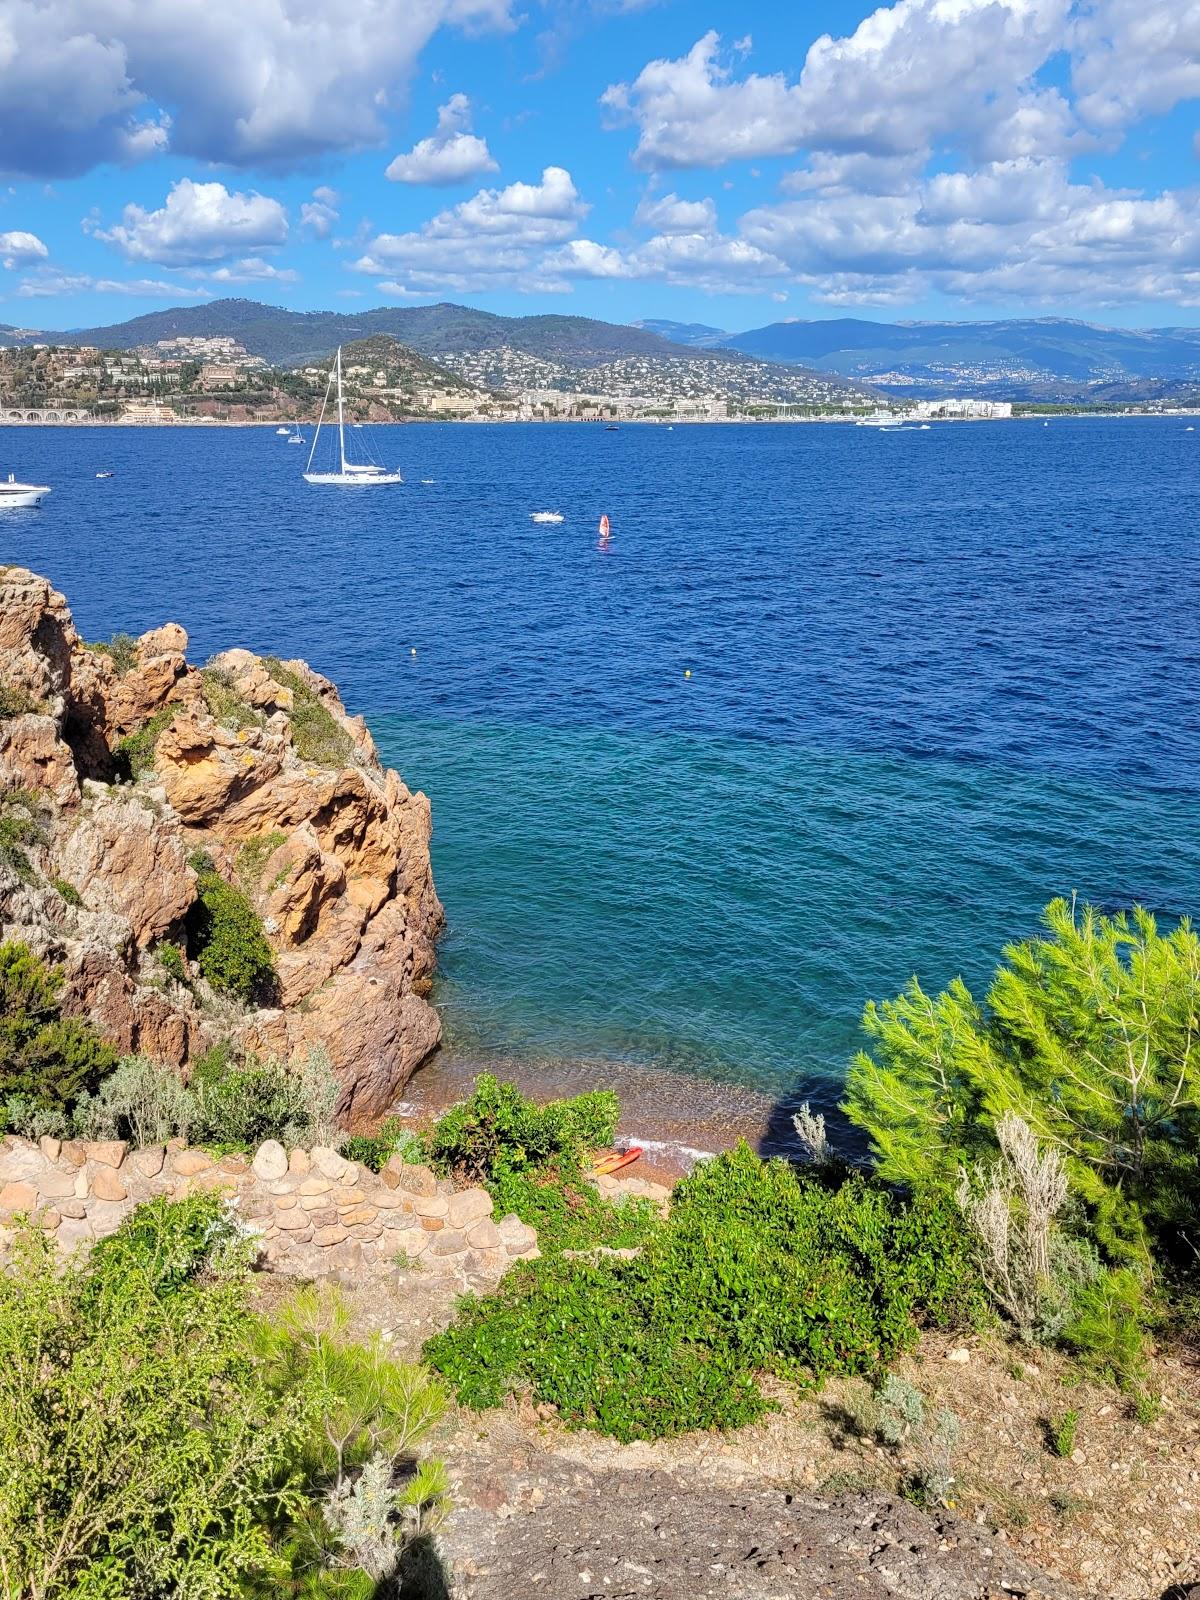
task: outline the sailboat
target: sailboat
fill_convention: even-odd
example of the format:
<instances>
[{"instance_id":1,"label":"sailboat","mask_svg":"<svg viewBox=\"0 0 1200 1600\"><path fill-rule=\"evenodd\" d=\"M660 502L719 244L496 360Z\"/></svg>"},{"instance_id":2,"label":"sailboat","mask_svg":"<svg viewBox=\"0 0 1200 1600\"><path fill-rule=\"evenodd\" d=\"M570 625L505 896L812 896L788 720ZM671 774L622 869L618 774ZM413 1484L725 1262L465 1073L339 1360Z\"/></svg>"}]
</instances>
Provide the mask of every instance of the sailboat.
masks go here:
<instances>
[{"instance_id":1,"label":"sailboat","mask_svg":"<svg viewBox=\"0 0 1200 1600\"><path fill-rule=\"evenodd\" d=\"M307 464L303 476L308 483L347 486L365 486L403 483L402 475L397 471L389 472L377 464L352 462L347 459L346 450L341 355L339 345L327 385ZM338 449L339 470L330 472L313 472L312 467L331 391L336 381Z\"/></svg>"}]
</instances>

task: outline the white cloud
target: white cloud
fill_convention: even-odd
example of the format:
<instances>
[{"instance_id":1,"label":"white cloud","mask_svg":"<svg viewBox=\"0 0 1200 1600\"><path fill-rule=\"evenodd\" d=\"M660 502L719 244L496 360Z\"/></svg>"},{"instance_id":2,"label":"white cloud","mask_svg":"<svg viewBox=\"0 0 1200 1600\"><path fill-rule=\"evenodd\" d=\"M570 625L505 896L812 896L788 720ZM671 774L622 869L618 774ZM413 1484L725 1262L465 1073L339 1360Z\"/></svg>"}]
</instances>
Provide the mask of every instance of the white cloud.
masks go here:
<instances>
[{"instance_id":1,"label":"white cloud","mask_svg":"<svg viewBox=\"0 0 1200 1600\"><path fill-rule=\"evenodd\" d=\"M425 46L440 29L510 27L509 0L360 0L353 8L331 6L320 0L216 0L185 4L178 0L7 0L0 15L0 170L27 176L76 176L103 162L134 162L167 146L179 154L236 165L296 166L319 154L382 142L385 111L402 103L409 78Z\"/></svg>"},{"instance_id":2,"label":"white cloud","mask_svg":"<svg viewBox=\"0 0 1200 1600\"><path fill-rule=\"evenodd\" d=\"M713 201L707 198L696 202L682 200L673 192L657 198L643 197L635 214L635 223L666 233L712 232L716 225L716 210Z\"/></svg>"},{"instance_id":3,"label":"white cloud","mask_svg":"<svg viewBox=\"0 0 1200 1600\"><path fill-rule=\"evenodd\" d=\"M802 148L861 151L884 156L925 149L944 138L972 146L1002 138L1007 127L1020 137L1062 140L1067 135L1067 108L1058 91L1033 84L1034 74L1065 41L1071 0L899 0L870 14L847 38L819 37L810 48L798 81L790 84L784 74L734 76L732 67L721 59L719 34L708 31L683 58L651 61L631 84L610 85L601 102L617 121L633 121L640 131L634 161L646 168L713 166L732 160L791 153Z\"/></svg>"},{"instance_id":4,"label":"white cloud","mask_svg":"<svg viewBox=\"0 0 1200 1600\"><path fill-rule=\"evenodd\" d=\"M593 279L610 278L627 278L635 275L620 251L587 239L575 239L560 247L544 259L542 267L555 272L561 272L567 276Z\"/></svg>"},{"instance_id":5,"label":"white cloud","mask_svg":"<svg viewBox=\"0 0 1200 1600\"><path fill-rule=\"evenodd\" d=\"M787 277L788 267L775 256L742 238L723 235L718 231L714 212L710 225L700 230L662 232L625 251L584 239L575 239L543 259L542 268L570 278L609 279L618 278L662 282L720 294L763 293L767 281Z\"/></svg>"},{"instance_id":6,"label":"white cloud","mask_svg":"<svg viewBox=\"0 0 1200 1600\"><path fill-rule=\"evenodd\" d=\"M210 297L210 290L183 286L176 282L145 278L129 280L95 279L89 275L46 272L22 281L16 292L21 298L54 298L86 292L146 298L170 299Z\"/></svg>"},{"instance_id":7,"label":"white cloud","mask_svg":"<svg viewBox=\"0 0 1200 1600\"><path fill-rule=\"evenodd\" d=\"M964 299L1125 305L1158 298L1187 306L1200 303L1200 196L1191 190L1115 189L1073 170L1081 155L1111 153L1139 120L1200 96L1200 0L897 0L876 10L846 37L821 36L811 45L798 75L748 73L738 60L748 41L725 53L716 32L707 33L682 57L652 61L629 83L614 84L602 98L610 120L637 128L634 162L647 170L718 166L734 160L802 153L804 162L780 181L785 200L752 208L727 236L673 195L643 202L635 218L656 236L621 253L622 271L728 290L781 274L830 304L900 304L939 292Z\"/></svg>"},{"instance_id":8,"label":"white cloud","mask_svg":"<svg viewBox=\"0 0 1200 1600\"><path fill-rule=\"evenodd\" d=\"M1068 36L1072 57L1072 84L1081 118L1102 130L1120 130L1148 114L1163 114L1180 102L1200 97L1200 0L1094 0L1076 16Z\"/></svg>"},{"instance_id":9,"label":"white cloud","mask_svg":"<svg viewBox=\"0 0 1200 1600\"><path fill-rule=\"evenodd\" d=\"M1149 194L1072 181L1062 161L1023 157L965 172L941 173L895 192L861 193L835 183L799 199L751 210L739 222L742 237L784 263L791 276L830 303L891 303L922 298L935 290L958 298L1054 304L1070 299L1100 305L1159 299L1185 305L1200 304L1200 196L1192 192Z\"/></svg>"},{"instance_id":10,"label":"white cloud","mask_svg":"<svg viewBox=\"0 0 1200 1600\"><path fill-rule=\"evenodd\" d=\"M48 248L39 237L29 232L17 230L17 231L0 232L0 260L5 268L12 269L25 266L37 261L46 259L49 254Z\"/></svg>"},{"instance_id":11,"label":"white cloud","mask_svg":"<svg viewBox=\"0 0 1200 1600\"><path fill-rule=\"evenodd\" d=\"M485 141L471 132L471 106L467 96L458 92L439 108L435 134L418 142L410 152L396 156L386 169L387 179L407 184L444 185L454 184L499 169Z\"/></svg>"},{"instance_id":12,"label":"white cloud","mask_svg":"<svg viewBox=\"0 0 1200 1600\"><path fill-rule=\"evenodd\" d=\"M85 224L96 237L113 245L130 260L154 262L169 266L184 266L222 259L244 250L282 245L288 236L287 214L278 200L256 193L231 192L220 182L198 183L185 178L173 185L162 207L150 212L135 204L125 206L121 223L104 230L93 223Z\"/></svg>"},{"instance_id":13,"label":"white cloud","mask_svg":"<svg viewBox=\"0 0 1200 1600\"><path fill-rule=\"evenodd\" d=\"M570 240L589 209L581 198L568 171L558 166L545 167L539 184L516 182L501 189L486 189L429 219L419 230L401 234L381 233L370 241L365 254L354 263L355 270L383 277L404 292L437 288L463 293L507 283L528 292L558 292L564 287L560 277L540 273L542 251Z\"/></svg>"},{"instance_id":14,"label":"white cloud","mask_svg":"<svg viewBox=\"0 0 1200 1600\"><path fill-rule=\"evenodd\" d=\"M314 189L311 201L302 203L300 209L301 223L315 238L327 238L339 217L340 197L336 191L326 186L320 186Z\"/></svg>"},{"instance_id":15,"label":"white cloud","mask_svg":"<svg viewBox=\"0 0 1200 1600\"><path fill-rule=\"evenodd\" d=\"M292 269L279 267L261 257L247 257L204 274L209 282L234 284L264 281L290 283L298 281L299 273Z\"/></svg>"}]
</instances>

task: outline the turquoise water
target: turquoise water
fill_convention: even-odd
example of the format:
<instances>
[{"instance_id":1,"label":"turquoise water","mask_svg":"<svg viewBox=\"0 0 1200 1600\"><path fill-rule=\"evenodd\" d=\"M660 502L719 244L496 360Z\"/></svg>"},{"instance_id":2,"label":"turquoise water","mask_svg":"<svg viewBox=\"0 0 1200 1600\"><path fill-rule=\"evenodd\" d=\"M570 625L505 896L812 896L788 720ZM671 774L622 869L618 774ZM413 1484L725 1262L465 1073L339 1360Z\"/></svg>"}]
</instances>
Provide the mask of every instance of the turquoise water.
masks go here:
<instances>
[{"instance_id":1,"label":"turquoise water","mask_svg":"<svg viewBox=\"0 0 1200 1600\"><path fill-rule=\"evenodd\" d=\"M982 986L1004 941L1030 930L1045 895L1075 892L1105 906L1141 901L1172 913L1185 909L1181 888L1200 883L1200 829L1192 796L1126 791L985 763L817 751L747 740L502 726L404 722L383 718L375 726L385 752L404 755L408 774L439 798L435 866L449 918L438 998L452 1045L477 1060L545 1054L698 1073L829 1106L854 1048L863 999L894 994L914 971L936 986L958 973Z\"/></svg>"},{"instance_id":2,"label":"turquoise water","mask_svg":"<svg viewBox=\"0 0 1200 1600\"><path fill-rule=\"evenodd\" d=\"M864 999L892 995L914 971L933 987L959 972L981 986L1004 942L1031 932L1045 899L1074 892L1108 907L1140 901L1172 917L1200 906L1200 562L1195 531L1200 445L1180 419L944 426L896 433L839 427L412 427L375 430L376 449L406 470L404 489L340 495L305 487L284 441L263 430L0 429L0 467L55 484L44 510L5 516L0 555L47 571L68 594L87 637L181 620L198 658L232 643L311 659L369 719L386 759L434 800L434 868L449 920L437 997L447 1023L447 1062L515 1064L534 1081L571 1062L592 1082L663 1068L684 1115L698 1076L761 1091L772 1101L835 1103ZM538 509L562 510L561 526L531 524ZM612 516L613 540L597 545L599 512Z\"/></svg>"}]
</instances>

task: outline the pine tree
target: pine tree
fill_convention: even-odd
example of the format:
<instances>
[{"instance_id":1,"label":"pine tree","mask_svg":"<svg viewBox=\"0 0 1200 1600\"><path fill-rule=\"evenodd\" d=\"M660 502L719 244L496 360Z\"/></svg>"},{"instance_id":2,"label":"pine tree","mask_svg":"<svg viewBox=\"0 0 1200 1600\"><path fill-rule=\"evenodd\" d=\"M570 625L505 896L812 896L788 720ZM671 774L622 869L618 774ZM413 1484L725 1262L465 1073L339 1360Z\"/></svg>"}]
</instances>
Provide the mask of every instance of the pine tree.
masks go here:
<instances>
[{"instance_id":1,"label":"pine tree","mask_svg":"<svg viewBox=\"0 0 1200 1600\"><path fill-rule=\"evenodd\" d=\"M1115 1257L1146 1257L1151 1241L1189 1228L1200 1201L1200 941L1186 920L1164 935L1144 909L1110 917L1057 899L1044 912L1045 935L1008 947L982 1007L959 979L934 1000L914 980L897 1000L867 1007L863 1024L873 1044L857 1056L849 1073L846 1112L869 1135L883 1176L910 1184L952 1181L956 1168L996 1148L996 1126L1007 1113L1022 1117L1043 1147L1059 1151L1075 1195L1090 1208L1099 1242Z\"/></svg>"}]
</instances>

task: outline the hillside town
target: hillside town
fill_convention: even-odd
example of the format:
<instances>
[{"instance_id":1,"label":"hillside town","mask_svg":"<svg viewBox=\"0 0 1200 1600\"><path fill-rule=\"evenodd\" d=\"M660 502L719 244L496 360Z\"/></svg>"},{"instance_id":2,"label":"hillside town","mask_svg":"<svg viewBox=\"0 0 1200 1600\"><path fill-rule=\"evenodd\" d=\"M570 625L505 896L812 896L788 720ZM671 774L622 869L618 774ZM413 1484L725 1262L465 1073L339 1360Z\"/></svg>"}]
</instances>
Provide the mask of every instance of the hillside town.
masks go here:
<instances>
[{"instance_id":1,"label":"hillside town","mask_svg":"<svg viewBox=\"0 0 1200 1600\"><path fill-rule=\"evenodd\" d=\"M745 357L717 361L701 355L632 355L590 364L553 360L508 346L445 353L436 362L384 333L343 346L345 412L349 421L378 423L403 420L636 422L841 421L892 425L933 420L1001 420L1015 415L1012 402L976 397L911 398L881 394L830 375ZM269 424L313 422L319 414L329 375L328 359L291 367L270 365L231 336L176 336L126 350L34 343L0 350L0 424ZM1137 409L1173 410L1166 402Z\"/></svg>"},{"instance_id":2,"label":"hillside town","mask_svg":"<svg viewBox=\"0 0 1200 1600\"><path fill-rule=\"evenodd\" d=\"M845 411L848 396L868 410L873 397L826 376L741 357L719 362L704 358L631 356L588 367L545 359L510 347L446 354L440 363L429 360L386 334L346 345L343 355L347 413L356 421L437 418L472 420L719 420L777 414L816 415ZM313 420L329 377L327 361L274 369L231 337L173 337L126 351L36 344L0 351L0 417L3 421L282 422Z\"/></svg>"}]
</instances>

